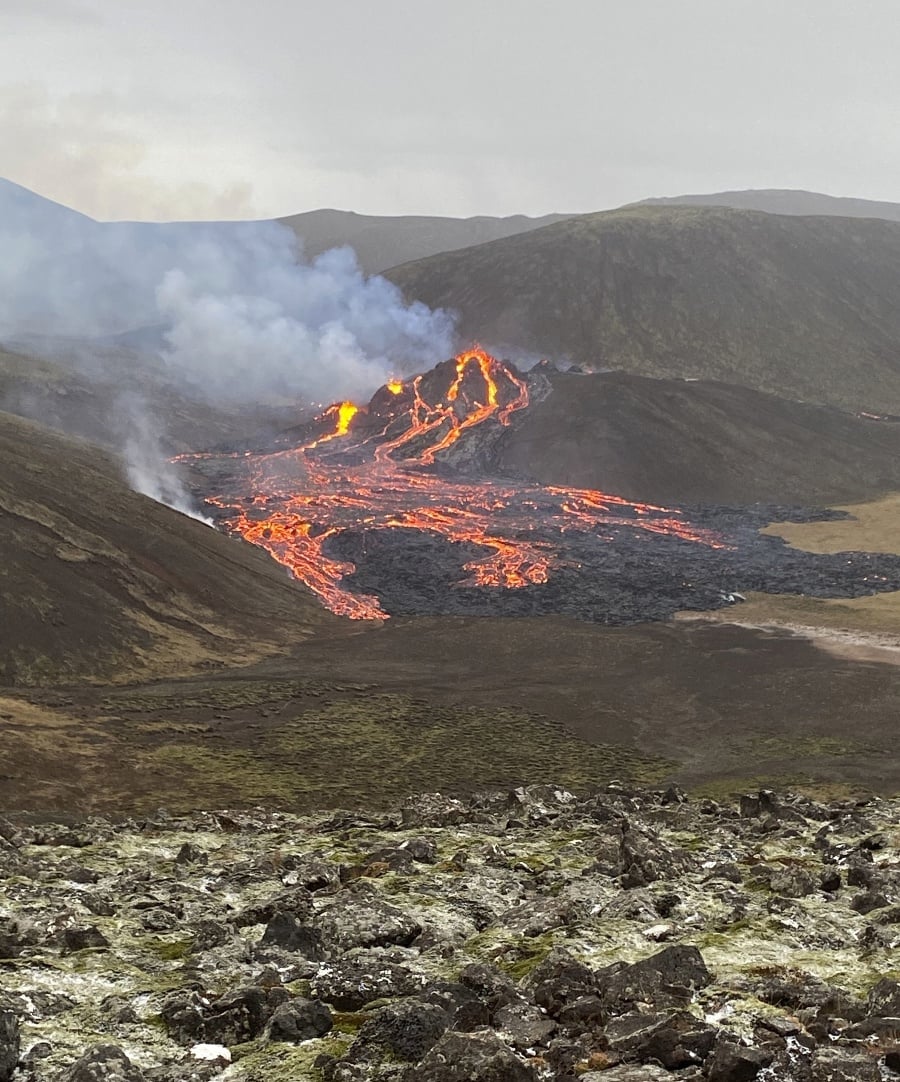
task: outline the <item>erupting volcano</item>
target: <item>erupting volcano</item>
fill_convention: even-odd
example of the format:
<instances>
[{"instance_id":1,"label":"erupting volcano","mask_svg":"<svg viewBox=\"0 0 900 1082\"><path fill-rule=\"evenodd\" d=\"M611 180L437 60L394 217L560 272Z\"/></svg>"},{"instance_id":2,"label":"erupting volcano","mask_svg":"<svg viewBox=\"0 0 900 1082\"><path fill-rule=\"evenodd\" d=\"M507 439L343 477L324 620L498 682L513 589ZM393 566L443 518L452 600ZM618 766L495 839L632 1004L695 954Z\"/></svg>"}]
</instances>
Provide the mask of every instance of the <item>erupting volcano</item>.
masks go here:
<instances>
[{"instance_id":1,"label":"erupting volcano","mask_svg":"<svg viewBox=\"0 0 900 1082\"><path fill-rule=\"evenodd\" d=\"M379 390L366 407L340 402L323 411L288 449L232 455L184 455L179 459L200 466L213 481L204 496L225 528L264 548L316 593L331 611L357 620L387 617L378 597L349 591L345 581L356 568L328 551L338 536L362 532L363 550L371 531L426 531L452 542L478 546L484 553L466 561L459 586L513 590L545 583L556 567L581 566L566 553L565 536L585 533L601 539L622 528L650 535L663 535L715 549L723 546L716 533L690 525L678 512L589 490L541 486L530 482L464 477L455 469L473 447L491 441L525 409L540 376L527 376L476 347L408 381L392 380Z\"/></svg>"}]
</instances>

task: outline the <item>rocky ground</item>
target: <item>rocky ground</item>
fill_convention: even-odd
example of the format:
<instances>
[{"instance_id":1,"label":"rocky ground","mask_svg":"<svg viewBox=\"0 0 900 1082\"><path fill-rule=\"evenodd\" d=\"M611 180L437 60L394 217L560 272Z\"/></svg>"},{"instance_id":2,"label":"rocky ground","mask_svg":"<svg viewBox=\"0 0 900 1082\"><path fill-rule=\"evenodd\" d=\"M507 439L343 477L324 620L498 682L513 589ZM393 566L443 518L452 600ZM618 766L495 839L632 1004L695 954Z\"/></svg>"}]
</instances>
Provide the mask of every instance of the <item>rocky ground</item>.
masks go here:
<instances>
[{"instance_id":1,"label":"rocky ground","mask_svg":"<svg viewBox=\"0 0 900 1082\"><path fill-rule=\"evenodd\" d=\"M163 811L141 821L2 822L0 914L0 1081L171 1082L175 1080L457 1082L709 1080L713 1082L863 1082L900 1076L900 984L895 978L900 940L900 801L874 799L828 803L765 791L732 804L687 800L679 790L633 792L615 784L583 799L550 785L453 799L434 794L411 799L395 812L376 816L337 812L325 819L267 812L170 816Z\"/></svg>"}]
</instances>

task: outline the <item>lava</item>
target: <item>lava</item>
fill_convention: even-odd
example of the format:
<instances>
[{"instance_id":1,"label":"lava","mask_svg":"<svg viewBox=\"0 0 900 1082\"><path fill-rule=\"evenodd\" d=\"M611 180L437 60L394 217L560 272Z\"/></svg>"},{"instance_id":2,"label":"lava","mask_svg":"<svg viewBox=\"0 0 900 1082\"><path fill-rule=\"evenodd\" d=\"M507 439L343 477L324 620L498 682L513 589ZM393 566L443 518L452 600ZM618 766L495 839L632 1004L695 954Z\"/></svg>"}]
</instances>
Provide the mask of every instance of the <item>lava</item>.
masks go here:
<instances>
[{"instance_id":1,"label":"lava","mask_svg":"<svg viewBox=\"0 0 900 1082\"><path fill-rule=\"evenodd\" d=\"M353 564L331 558L326 551L328 540L345 531L399 529L429 531L450 541L477 545L486 552L464 564L468 577L458 585L513 589L545 583L559 557L557 541L567 532L601 534L622 526L714 547L722 547L715 534L691 526L678 512L590 490L453 476L435 470L437 457L483 424L506 426L529 402L528 382L517 371L478 348L463 352L449 364L406 382L392 379L365 409L348 402L331 405L311 425L315 437L283 451L225 456L180 456L181 460L233 459L234 466L205 501L219 509L220 520L228 530L266 549L337 614L360 620L386 617L377 598L348 591L343 582L354 570Z\"/></svg>"}]
</instances>

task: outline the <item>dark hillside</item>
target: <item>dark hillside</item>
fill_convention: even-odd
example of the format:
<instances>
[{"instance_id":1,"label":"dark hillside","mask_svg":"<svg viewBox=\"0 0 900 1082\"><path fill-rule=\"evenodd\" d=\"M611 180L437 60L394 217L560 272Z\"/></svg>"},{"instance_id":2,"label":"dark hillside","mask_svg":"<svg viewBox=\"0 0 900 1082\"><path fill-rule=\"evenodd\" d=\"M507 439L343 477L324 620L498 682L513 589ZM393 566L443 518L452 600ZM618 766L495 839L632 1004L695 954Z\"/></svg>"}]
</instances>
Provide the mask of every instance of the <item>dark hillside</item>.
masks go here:
<instances>
[{"instance_id":1,"label":"dark hillside","mask_svg":"<svg viewBox=\"0 0 900 1082\"><path fill-rule=\"evenodd\" d=\"M530 233L400 266L387 274L412 298L459 311L462 335L510 350L528 350L560 360L660 377L692 377L736 383L788 397L851 408L900 413L900 224L875 220L826 217L790 217L715 208L641 207L574 218Z\"/></svg>"},{"instance_id":2,"label":"dark hillside","mask_svg":"<svg viewBox=\"0 0 900 1082\"><path fill-rule=\"evenodd\" d=\"M10 414L0 413L0 653L0 684L15 685L79 679L104 680L193 672L228 662L239 663L270 654L317 631L342 626L260 550L233 539L128 489L114 460L96 448Z\"/></svg>"},{"instance_id":3,"label":"dark hillside","mask_svg":"<svg viewBox=\"0 0 900 1082\"><path fill-rule=\"evenodd\" d=\"M494 467L548 483L595 488L639 500L667 503L773 503L815 506L872 498L900 488L900 422L868 419L832 408L793 402L738 386L706 381L659 380L622 373L587 375L551 373L552 393L518 416L496 445Z\"/></svg>"}]
</instances>

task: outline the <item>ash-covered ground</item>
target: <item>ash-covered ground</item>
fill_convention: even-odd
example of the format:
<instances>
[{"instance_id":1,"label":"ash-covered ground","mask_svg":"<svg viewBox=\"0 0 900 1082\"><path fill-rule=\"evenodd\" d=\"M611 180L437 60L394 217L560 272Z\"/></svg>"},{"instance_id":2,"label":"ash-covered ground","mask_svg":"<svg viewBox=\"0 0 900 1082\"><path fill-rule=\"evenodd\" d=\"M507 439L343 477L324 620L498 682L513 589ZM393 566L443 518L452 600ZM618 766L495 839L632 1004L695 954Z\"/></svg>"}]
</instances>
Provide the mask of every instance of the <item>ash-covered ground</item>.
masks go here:
<instances>
[{"instance_id":1,"label":"ash-covered ground","mask_svg":"<svg viewBox=\"0 0 900 1082\"><path fill-rule=\"evenodd\" d=\"M342 582L349 591L374 596L389 615L527 616L557 614L614 626L666 619L681 610L708 610L740 603L735 595L753 591L796 594L817 597L847 598L900 589L900 556L857 552L817 555L794 549L781 539L758 532L772 521L809 521L845 517L841 512L775 507L705 507L684 509L684 520L717 536L722 547L713 547L669 533L657 533L635 526L611 524L598 533L535 527L528 539L544 541L557 552L547 582L514 589L465 585L470 576L465 565L489 555L489 549L473 544L450 542L435 532L404 529L346 530L327 541L325 554L354 563L356 571Z\"/></svg>"}]
</instances>

